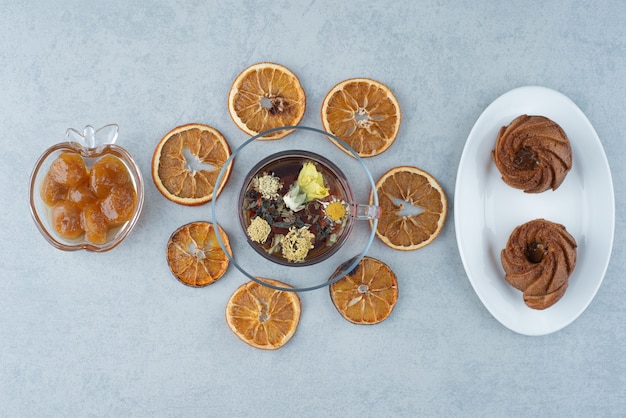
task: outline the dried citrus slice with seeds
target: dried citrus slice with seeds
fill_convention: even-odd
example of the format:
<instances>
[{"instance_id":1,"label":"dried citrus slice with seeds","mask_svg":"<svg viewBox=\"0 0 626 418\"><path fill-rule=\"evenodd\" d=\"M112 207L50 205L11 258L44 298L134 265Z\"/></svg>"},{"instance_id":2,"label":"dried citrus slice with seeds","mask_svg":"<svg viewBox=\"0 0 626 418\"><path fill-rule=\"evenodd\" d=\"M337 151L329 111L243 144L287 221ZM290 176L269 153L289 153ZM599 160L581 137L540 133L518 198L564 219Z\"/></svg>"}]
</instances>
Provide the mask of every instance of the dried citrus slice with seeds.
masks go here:
<instances>
[{"instance_id":1,"label":"dried citrus slice with seeds","mask_svg":"<svg viewBox=\"0 0 626 418\"><path fill-rule=\"evenodd\" d=\"M254 281L250 281L239 287L229 299L226 308L226 321L229 327L236 336L249 345L260 349L275 350L283 346L293 337L299 322L301 311L301 305L299 297L296 292L277 290L260 284ZM291 287L276 280L262 278L258 279L277 287Z\"/></svg>"},{"instance_id":2,"label":"dried citrus slice with seeds","mask_svg":"<svg viewBox=\"0 0 626 418\"><path fill-rule=\"evenodd\" d=\"M439 234L444 224L447 213L447 199L441 186L430 174L418 168L409 166L402 166L391 169L380 178L376 184L382 214L379 220L376 235L389 247L399 250L415 250L430 244Z\"/></svg>"},{"instance_id":3,"label":"dried citrus slice with seeds","mask_svg":"<svg viewBox=\"0 0 626 418\"><path fill-rule=\"evenodd\" d=\"M212 223L198 221L183 225L174 232L168 240L166 253L168 265L176 278L183 283L192 287L202 287L214 283L226 272L229 264L229 259L220 246L216 236L215 229ZM230 253L229 241L225 232L218 226L222 241Z\"/></svg>"},{"instance_id":4,"label":"dried citrus slice with seeds","mask_svg":"<svg viewBox=\"0 0 626 418\"><path fill-rule=\"evenodd\" d=\"M249 67L240 73L233 83L229 95L228 102L229 112L233 120L238 127L249 135L255 135L268 129L286 126L295 126L300 122L304 114L306 106L306 100L305 93L296 75L286 67L274 63L262 62ZM280 139L292 131L288 130L281 130L260 139Z\"/></svg>"},{"instance_id":5,"label":"dried citrus slice with seeds","mask_svg":"<svg viewBox=\"0 0 626 418\"><path fill-rule=\"evenodd\" d=\"M330 293L333 304L341 315L347 320L356 324L375 324L381 322L389 316L395 306L398 296L398 285L396 276L386 264L374 258L365 256L354 270L336 282L330 285Z\"/></svg>"},{"instance_id":6,"label":"dried citrus slice with seeds","mask_svg":"<svg viewBox=\"0 0 626 418\"><path fill-rule=\"evenodd\" d=\"M322 122L325 130L344 141L362 157L371 157L379 154L386 150L394 141L398 133L401 120L401 112L399 104L392 91L384 84L374 80L365 78L354 78L343 81L332 88L324 99L321 111ZM345 147L332 138L329 139L348 154L349 152Z\"/></svg>"},{"instance_id":7,"label":"dried citrus slice with seeds","mask_svg":"<svg viewBox=\"0 0 626 418\"><path fill-rule=\"evenodd\" d=\"M163 137L156 146L152 161L152 177L157 188L167 199L180 204L190 206L200 205L211 200L218 174L231 154L230 148L226 140L219 131L209 126L200 124L189 124L174 128ZM231 167L229 166L218 189L218 194L227 182Z\"/></svg>"}]
</instances>

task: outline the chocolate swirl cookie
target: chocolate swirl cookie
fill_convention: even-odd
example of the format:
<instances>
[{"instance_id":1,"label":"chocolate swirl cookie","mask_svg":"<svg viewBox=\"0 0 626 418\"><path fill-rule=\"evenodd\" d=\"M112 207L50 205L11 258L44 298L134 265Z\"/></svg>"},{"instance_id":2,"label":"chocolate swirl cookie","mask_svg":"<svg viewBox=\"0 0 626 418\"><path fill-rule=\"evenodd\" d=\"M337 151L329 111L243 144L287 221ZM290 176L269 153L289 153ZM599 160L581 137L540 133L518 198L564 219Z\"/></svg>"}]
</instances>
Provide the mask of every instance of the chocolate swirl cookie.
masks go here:
<instances>
[{"instance_id":1,"label":"chocolate swirl cookie","mask_svg":"<svg viewBox=\"0 0 626 418\"><path fill-rule=\"evenodd\" d=\"M543 116L536 116L520 115L508 125L501 128L497 137L495 149L492 153L493 159L505 183L512 187L523 190L528 193L539 193L549 189L556 190L561 184L572 166L572 155L570 141L561 127L553 121Z\"/></svg>"},{"instance_id":2,"label":"chocolate swirl cookie","mask_svg":"<svg viewBox=\"0 0 626 418\"><path fill-rule=\"evenodd\" d=\"M574 238L568 233L563 225L555 223L542 219L537 219L516 227L510 236L505 248L501 253L501 262L506 274L505 279L510 285L523 292L524 303L531 308L540 310L550 307L562 297L568 287L568 279L576 265L576 252L577 244Z\"/></svg>"}]
</instances>

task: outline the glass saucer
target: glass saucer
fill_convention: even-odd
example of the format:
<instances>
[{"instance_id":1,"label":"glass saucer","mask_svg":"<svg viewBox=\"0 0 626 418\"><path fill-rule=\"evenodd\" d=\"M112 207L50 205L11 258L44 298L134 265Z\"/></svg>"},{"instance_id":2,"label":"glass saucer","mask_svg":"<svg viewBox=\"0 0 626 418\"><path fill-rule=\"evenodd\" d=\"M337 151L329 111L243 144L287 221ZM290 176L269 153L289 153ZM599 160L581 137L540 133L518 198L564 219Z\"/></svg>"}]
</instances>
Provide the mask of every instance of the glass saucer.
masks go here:
<instances>
[{"instance_id":1,"label":"glass saucer","mask_svg":"<svg viewBox=\"0 0 626 418\"><path fill-rule=\"evenodd\" d=\"M339 280L354 269L367 253L373 241L380 213L375 183L369 170L357 153L345 142L329 133L316 128L303 126L287 126L268 130L250 138L234 150L218 174L211 202L212 222L222 228L227 234L231 252L227 251L226 246L218 233L217 238L221 248L225 251L233 266L251 280L274 289L285 291L308 291L325 287ZM266 159L286 155L303 155L303 162L312 154L314 162L320 159L335 168L347 183L349 192L345 195L348 221L346 236L337 241L339 245L317 262L278 262L262 252L250 238L240 215L242 190L246 189L255 173ZM287 129L291 133L278 140L264 139L267 135ZM266 283L263 279L277 280L288 285L283 287L270 283ZM346 148L346 153L331 142L330 138ZM225 182L224 188L218 194L219 185ZM229 174L227 169L231 163L233 166Z\"/></svg>"}]
</instances>

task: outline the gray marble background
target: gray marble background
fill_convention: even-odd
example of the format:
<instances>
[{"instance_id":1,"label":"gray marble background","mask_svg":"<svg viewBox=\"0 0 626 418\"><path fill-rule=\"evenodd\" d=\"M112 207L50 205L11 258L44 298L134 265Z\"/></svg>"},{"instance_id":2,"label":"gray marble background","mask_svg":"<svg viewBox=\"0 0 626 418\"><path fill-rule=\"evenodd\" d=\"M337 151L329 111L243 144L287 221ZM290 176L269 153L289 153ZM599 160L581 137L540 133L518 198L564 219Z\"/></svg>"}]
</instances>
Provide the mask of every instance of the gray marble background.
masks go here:
<instances>
[{"instance_id":1,"label":"gray marble background","mask_svg":"<svg viewBox=\"0 0 626 418\"><path fill-rule=\"evenodd\" d=\"M626 4L621 1L478 1L370 2L314 1L180 2L66 2L0 0L0 126L2 130L0 240L0 415L13 416L577 416L622 416L626 411L626 310L624 205L626 105ZM394 165L409 164L428 170L441 182L450 199L450 214L441 236L431 245L417 252L397 253L375 240L370 254L390 264L400 279L400 297L390 318L377 326L354 326L338 316L325 289L302 294L302 320L293 341L277 352L257 351L239 341L225 325L224 310L228 297L245 279L233 268L217 283L201 290L183 287L169 272L164 255L165 242L174 229L186 222L210 218L208 207L184 208L163 199L150 180L150 161L155 144L171 127L190 122L207 123L221 130L234 146L246 140L227 114L227 95L233 78L248 65L265 60L285 64L299 76L308 98L303 125L320 126L319 110L325 93L336 83L349 77L370 77L388 84L398 96L404 115L398 140L387 152L366 162L376 178ZM602 286L587 310L567 328L544 337L527 337L509 331L487 312L467 280L456 244L453 213L456 170L468 132L484 108L503 92L523 85L542 85L565 93L586 113L601 139L611 167L616 195L616 232L612 258ZM49 146L64 139L65 129L119 123L121 144L134 155L146 180L146 206L137 227L122 245L109 253L61 252L46 244L29 216L27 184L35 160Z\"/></svg>"}]
</instances>

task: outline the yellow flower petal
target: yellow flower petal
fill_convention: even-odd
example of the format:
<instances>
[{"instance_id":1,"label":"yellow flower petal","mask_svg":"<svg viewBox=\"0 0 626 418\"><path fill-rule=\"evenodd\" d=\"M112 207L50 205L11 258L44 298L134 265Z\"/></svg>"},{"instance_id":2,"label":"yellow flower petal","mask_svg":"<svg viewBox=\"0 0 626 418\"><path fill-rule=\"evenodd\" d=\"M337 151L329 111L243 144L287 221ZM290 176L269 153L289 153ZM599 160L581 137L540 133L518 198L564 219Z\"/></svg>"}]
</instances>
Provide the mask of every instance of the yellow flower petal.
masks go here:
<instances>
[{"instance_id":1,"label":"yellow flower petal","mask_svg":"<svg viewBox=\"0 0 626 418\"><path fill-rule=\"evenodd\" d=\"M328 196L330 188L324 187L324 179L322 173L318 171L314 164L310 162L305 163L300 172L297 180L297 184L302 192L306 193L306 201L308 202L316 199L320 199Z\"/></svg>"}]
</instances>

